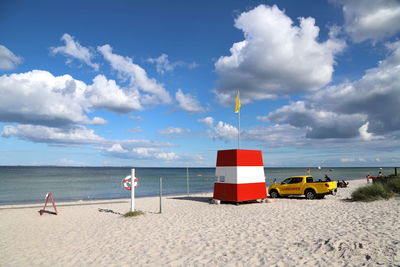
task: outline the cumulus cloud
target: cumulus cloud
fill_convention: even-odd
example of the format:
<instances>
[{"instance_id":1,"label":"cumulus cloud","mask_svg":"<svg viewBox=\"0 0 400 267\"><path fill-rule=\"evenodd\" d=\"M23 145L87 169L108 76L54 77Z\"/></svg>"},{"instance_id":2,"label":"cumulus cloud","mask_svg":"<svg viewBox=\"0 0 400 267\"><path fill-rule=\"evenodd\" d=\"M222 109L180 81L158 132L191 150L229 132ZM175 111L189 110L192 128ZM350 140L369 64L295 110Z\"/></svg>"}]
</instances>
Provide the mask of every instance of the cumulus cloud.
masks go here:
<instances>
[{"instance_id":1,"label":"cumulus cloud","mask_svg":"<svg viewBox=\"0 0 400 267\"><path fill-rule=\"evenodd\" d=\"M102 143L106 141L105 139L95 134L94 131L83 126L75 126L71 128L65 129L55 128L43 126L33 125L20 125L16 126L6 126L3 128L2 137L9 137L14 136L20 139L27 140L32 142L41 143L45 143L53 145L71 145L94 144L98 144Z\"/></svg>"},{"instance_id":2,"label":"cumulus cloud","mask_svg":"<svg viewBox=\"0 0 400 267\"><path fill-rule=\"evenodd\" d=\"M113 53L111 46L109 44L98 47L98 50L111 65L111 67L124 77L128 78L130 82L130 86L134 89L142 92L140 96L141 102L143 104L150 104L154 105L159 104L167 104L171 103L171 97L162 84L159 83L154 79L148 77L146 72L143 68L138 65L134 63L132 59L128 57L124 57L117 54Z\"/></svg>"},{"instance_id":3,"label":"cumulus cloud","mask_svg":"<svg viewBox=\"0 0 400 267\"><path fill-rule=\"evenodd\" d=\"M316 106L332 112L346 114L362 114L366 117L365 122L369 122L368 131L377 135L381 135L400 130L400 95L400 42L388 44L387 46L391 53L385 60L381 61L377 67L367 70L364 76L357 81L340 84L336 86L332 86L313 95L309 100Z\"/></svg>"},{"instance_id":4,"label":"cumulus cloud","mask_svg":"<svg viewBox=\"0 0 400 267\"><path fill-rule=\"evenodd\" d=\"M81 81L75 79L69 75L55 76L46 71L36 70L24 73L7 75L0 76L0 93L2 96L0 99L0 121L9 122L17 122L25 124L34 124L60 127L72 124L93 124L97 125L107 123L104 119L97 117L89 119L87 115L95 110L104 109L114 112L123 113L127 113L144 109L141 102L141 97L139 93L136 89L128 88L122 88L113 80L109 80L103 75L98 75L93 79L93 83L89 85Z\"/></svg>"},{"instance_id":5,"label":"cumulus cloud","mask_svg":"<svg viewBox=\"0 0 400 267\"><path fill-rule=\"evenodd\" d=\"M100 118L90 119L85 115L89 111L90 105L85 97L86 83L73 79L70 75L54 76L46 71L34 70L25 73L0 76L0 93L2 96L0 99L0 121L9 122L17 122L25 124L35 124L59 127L76 123L87 124L103 124L106 122Z\"/></svg>"},{"instance_id":6,"label":"cumulus cloud","mask_svg":"<svg viewBox=\"0 0 400 267\"><path fill-rule=\"evenodd\" d=\"M213 118L209 116L202 119L199 119L198 121L210 127L213 126L214 122L214 118Z\"/></svg>"},{"instance_id":7,"label":"cumulus cloud","mask_svg":"<svg viewBox=\"0 0 400 267\"><path fill-rule=\"evenodd\" d=\"M359 128L364 124L365 116L361 114L339 114L327 111L314 109L311 105L307 105L302 100L289 105L285 106L269 114L268 119L269 121L280 124L289 124L296 127L305 129L307 133L306 138L346 138L357 137L359 134Z\"/></svg>"},{"instance_id":8,"label":"cumulus cloud","mask_svg":"<svg viewBox=\"0 0 400 267\"><path fill-rule=\"evenodd\" d=\"M385 38L393 36L400 31L400 2L397 0L336 0L336 2L340 3L342 6L345 22L344 28L352 38L354 42L361 42L369 39L375 42L382 40Z\"/></svg>"},{"instance_id":9,"label":"cumulus cloud","mask_svg":"<svg viewBox=\"0 0 400 267\"><path fill-rule=\"evenodd\" d=\"M93 84L88 86L85 95L90 104L97 109L106 109L114 112L123 113L128 113L134 110L138 111L143 109L143 108L140 102L140 95L138 91L134 89L128 88L120 88L114 80L108 80L104 75L97 75L93 80Z\"/></svg>"},{"instance_id":10,"label":"cumulus cloud","mask_svg":"<svg viewBox=\"0 0 400 267\"><path fill-rule=\"evenodd\" d=\"M113 144L112 146L106 149L107 152L116 153L126 153L129 151L125 149L120 145L122 144Z\"/></svg>"},{"instance_id":11,"label":"cumulus cloud","mask_svg":"<svg viewBox=\"0 0 400 267\"><path fill-rule=\"evenodd\" d=\"M17 56L11 51L6 47L2 45L0 45L0 70L5 70L5 71L14 69L16 66L22 62L22 58Z\"/></svg>"},{"instance_id":12,"label":"cumulus cloud","mask_svg":"<svg viewBox=\"0 0 400 267\"><path fill-rule=\"evenodd\" d=\"M308 97L307 101L299 101L280 108L264 117L259 117L260 120L283 124L287 124L307 130L307 138L359 138L365 141L376 140L386 138L392 138L398 134L400 130L400 80L400 41L386 45L391 52L385 60L381 61L377 67L367 70L364 76L359 80L328 87L313 94Z\"/></svg>"},{"instance_id":13,"label":"cumulus cloud","mask_svg":"<svg viewBox=\"0 0 400 267\"><path fill-rule=\"evenodd\" d=\"M0 92L2 96L0 100L0 121L11 122L17 122L25 124L35 124L51 126L63 126L71 124L105 124L106 120L96 117L90 120L86 115L96 109L106 109L114 112L125 113L143 109L138 91L127 88L120 88L114 80L108 80L104 75L98 75L93 79L93 83L89 85L81 81L75 79L69 75L55 76L46 71L34 70L33 71L25 73L0 76Z\"/></svg>"},{"instance_id":14,"label":"cumulus cloud","mask_svg":"<svg viewBox=\"0 0 400 267\"><path fill-rule=\"evenodd\" d=\"M158 131L159 134L166 135L178 135L187 134L191 132L190 129L186 129L177 127L169 127Z\"/></svg>"},{"instance_id":15,"label":"cumulus cloud","mask_svg":"<svg viewBox=\"0 0 400 267\"><path fill-rule=\"evenodd\" d=\"M62 54L71 58L74 58L86 64L91 67L98 72L99 68L99 64L91 62L94 56L94 54L90 49L83 46L77 41L74 40L74 37L66 33L62 36L61 40L65 42L64 46L55 47L51 47L50 49L54 54L58 54L58 53Z\"/></svg>"},{"instance_id":16,"label":"cumulus cloud","mask_svg":"<svg viewBox=\"0 0 400 267\"><path fill-rule=\"evenodd\" d=\"M216 124L214 126L214 119L211 117L207 117L203 119L198 120L204 124L209 127L208 133L210 138L221 140L225 142L229 142L238 138L238 129L235 127L227 123L220 121Z\"/></svg>"},{"instance_id":17,"label":"cumulus cloud","mask_svg":"<svg viewBox=\"0 0 400 267\"><path fill-rule=\"evenodd\" d=\"M214 66L219 76L218 86L216 90L217 97L222 104L233 104L235 92L240 91L243 104L244 103L254 100L266 99L297 92L308 92L317 90L330 82L334 69L335 55L345 47L345 43L335 37L335 31L331 31L329 39L324 42L318 42L319 29L312 18L300 18L298 26L294 25L292 20L281 10L276 6L271 7L262 5L242 14L235 20L235 27L243 31L245 40L235 43L230 50L231 55L220 57Z\"/></svg>"},{"instance_id":18,"label":"cumulus cloud","mask_svg":"<svg viewBox=\"0 0 400 267\"><path fill-rule=\"evenodd\" d=\"M376 136L369 132L368 133L369 122L367 122L359 128L359 134L362 140L368 141L372 140L381 139L385 138L382 136Z\"/></svg>"},{"instance_id":19,"label":"cumulus cloud","mask_svg":"<svg viewBox=\"0 0 400 267\"><path fill-rule=\"evenodd\" d=\"M167 54L163 54L156 58L149 58L148 57L147 62L154 64L155 64L157 72L161 74L165 74L166 72L170 72L174 70L177 67L185 67L191 69L198 67L198 64L194 62L190 63L189 63L182 61L170 62Z\"/></svg>"},{"instance_id":20,"label":"cumulus cloud","mask_svg":"<svg viewBox=\"0 0 400 267\"><path fill-rule=\"evenodd\" d=\"M192 96L189 94L184 94L181 89L178 89L178 90L175 95L176 99L178 103L178 108L182 109L189 112L195 112L202 113L206 111L206 109L202 107L198 101Z\"/></svg>"}]
</instances>

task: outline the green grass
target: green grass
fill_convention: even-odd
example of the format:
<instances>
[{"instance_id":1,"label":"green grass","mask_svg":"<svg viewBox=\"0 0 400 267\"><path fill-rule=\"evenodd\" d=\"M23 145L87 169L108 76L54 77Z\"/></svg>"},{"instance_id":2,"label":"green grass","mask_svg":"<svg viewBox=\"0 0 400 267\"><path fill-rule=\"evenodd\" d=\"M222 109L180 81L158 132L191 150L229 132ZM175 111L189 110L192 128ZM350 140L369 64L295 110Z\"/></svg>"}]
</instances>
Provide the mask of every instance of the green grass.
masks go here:
<instances>
[{"instance_id":1,"label":"green grass","mask_svg":"<svg viewBox=\"0 0 400 267\"><path fill-rule=\"evenodd\" d=\"M393 192L399 194L400 194L400 177L396 177L395 179L390 180L387 184L387 188Z\"/></svg>"},{"instance_id":2,"label":"green grass","mask_svg":"<svg viewBox=\"0 0 400 267\"><path fill-rule=\"evenodd\" d=\"M126 213L122 216L125 217L134 217L146 214L142 211L130 211Z\"/></svg>"},{"instance_id":3,"label":"green grass","mask_svg":"<svg viewBox=\"0 0 400 267\"><path fill-rule=\"evenodd\" d=\"M352 200L357 201L371 201L383 199L387 199L391 198L394 194L392 190L386 185L384 185L380 183L377 183L370 185L356 189L352 194L351 196Z\"/></svg>"}]
</instances>

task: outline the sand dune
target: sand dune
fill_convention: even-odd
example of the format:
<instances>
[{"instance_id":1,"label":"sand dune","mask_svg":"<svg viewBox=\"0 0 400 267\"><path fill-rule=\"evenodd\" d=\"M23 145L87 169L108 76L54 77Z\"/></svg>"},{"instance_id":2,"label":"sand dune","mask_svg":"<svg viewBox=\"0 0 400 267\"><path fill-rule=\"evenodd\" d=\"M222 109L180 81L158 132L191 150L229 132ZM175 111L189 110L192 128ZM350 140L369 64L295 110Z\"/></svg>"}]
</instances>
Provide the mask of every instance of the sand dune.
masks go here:
<instances>
[{"instance_id":1,"label":"sand dune","mask_svg":"<svg viewBox=\"0 0 400 267\"><path fill-rule=\"evenodd\" d=\"M158 214L158 198L142 198L136 200L136 208L146 212L146 215L133 218L123 218L117 213L124 213L130 209L130 200L98 201L66 203L58 203L59 216L47 214L41 216L37 213L41 205L16 205L0 206L0 266L124 266L128 265L151 266L200 266L204 265L221 266L294 266L305 265L336 266L351 266L400 265L400 199L394 199L369 203L349 202L344 201L356 187L366 184L365 180L351 181L351 188L339 189L337 196L329 196L322 200L307 200L300 198L275 200L271 203L242 204L238 206L229 204L213 205L207 201L213 194L198 194L190 197L182 196L168 196L163 198L163 214Z\"/></svg>"}]
</instances>

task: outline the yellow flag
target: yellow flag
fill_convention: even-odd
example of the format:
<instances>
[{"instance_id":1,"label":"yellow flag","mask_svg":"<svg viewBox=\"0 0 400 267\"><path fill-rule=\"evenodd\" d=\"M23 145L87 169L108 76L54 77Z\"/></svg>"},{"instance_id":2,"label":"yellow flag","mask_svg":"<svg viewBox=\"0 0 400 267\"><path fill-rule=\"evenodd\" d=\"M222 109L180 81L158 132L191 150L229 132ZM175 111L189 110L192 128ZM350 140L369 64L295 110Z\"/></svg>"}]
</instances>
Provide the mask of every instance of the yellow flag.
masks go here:
<instances>
[{"instance_id":1,"label":"yellow flag","mask_svg":"<svg viewBox=\"0 0 400 267\"><path fill-rule=\"evenodd\" d=\"M239 113L240 112L240 108L241 106L239 92L238 92L236 96L236 102L235 113Z\"/></svg>"}]
</instances>

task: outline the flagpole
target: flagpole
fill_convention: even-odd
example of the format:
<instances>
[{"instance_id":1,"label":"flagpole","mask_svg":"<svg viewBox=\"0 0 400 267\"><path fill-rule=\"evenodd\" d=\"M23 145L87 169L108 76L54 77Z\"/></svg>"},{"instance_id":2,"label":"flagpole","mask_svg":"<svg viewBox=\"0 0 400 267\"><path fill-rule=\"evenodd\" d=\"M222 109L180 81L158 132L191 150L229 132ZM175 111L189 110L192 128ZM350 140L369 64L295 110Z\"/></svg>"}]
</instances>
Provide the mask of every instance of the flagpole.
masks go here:
<instances>
[{"instance_id":1,"label":"flagpole","mask_svg":"<svg viewBox=\"0 0 400 267\"><path fill-rule=\"evenodd\" d=\"M240 110L239 108L238 117L238 149L240 149Z\"/></svg>"},{"instance_id":2,"label":"flagpole","mask_svg":"<svg viewBox=\"0 0 400 267\"><path fill-rule=\"evenodd\" d=\"M238 149L240 149L240 109L241 105L240 100L240 93L238 89L236 96L235 107L235 113L238 113Z\"/></svg>"}]
</instances>

